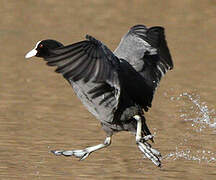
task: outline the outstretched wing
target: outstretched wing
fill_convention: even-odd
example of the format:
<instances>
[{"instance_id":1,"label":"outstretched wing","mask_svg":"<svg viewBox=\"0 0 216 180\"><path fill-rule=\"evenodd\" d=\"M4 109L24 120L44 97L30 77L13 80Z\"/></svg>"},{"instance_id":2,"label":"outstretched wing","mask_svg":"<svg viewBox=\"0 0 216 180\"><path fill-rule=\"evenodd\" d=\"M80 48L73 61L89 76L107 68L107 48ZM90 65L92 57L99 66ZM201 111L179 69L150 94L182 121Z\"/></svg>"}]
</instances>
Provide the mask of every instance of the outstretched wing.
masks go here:
<instances>
[{"instance_id":1,"label":"outstretched wing","mask_svg":"<svg viewBox=\"0 0 216 180\"><path fill-rule=\"evenodd\" d=\"M119 61L117 57L104 45L99 41L92 37L88 35L86 35L87 40L72 44L72 45L65 46L52 50L51 51L53 55L45 59L47 61L47 65L52 66L57 66L56 73L62 73L64 77L68 80L78 81L78 80L82 79L86 82L93 78L95 82L107 82L115 86L116 84L115 80L117 79L116 76L117 75L116 70Z\"/></svg>"},{"instance_id":2,"label":"outstretched wing","mask_svg":"<svg viewBox=\"0 0 216 180\"><path fill-rule=\"evenodd\" d=\"M155 90L162 76L169 70L173 68L173 64L171 56L165 39L164 28L159 26L148 28L143 25L136 25L131 28L128 33L123 36L119 45L113 53L119 58L125 59L127 61L141 74L148 84Z\"/></svg>"},{"instance_id":3,"label":"outstretched wing","mask_svg":"<svg viewBox=\"0 0 216 180\"><path fill-rule=\"evenodd\" d=\"M68 80L83 103L94 115L99 116L103 114L111 114L111 112L102 112L105 111L114 111L118 104L118 99L120 95L120 88L118 75L117 70L119 62L118 58L103 44L99 41L92 37L87 35L85 40L71 45L60 47L51 51L51 56L44 59L47 61L47 65L52 66L57 66L56 72L62 74L64 78ZM105 121L106 121L106 117L97 117ZM107 108L108 105L111 108ZM112 118L110 116L110 121ZM106 108L102 107L106 106Z\"/></svg>"}]
</instances>

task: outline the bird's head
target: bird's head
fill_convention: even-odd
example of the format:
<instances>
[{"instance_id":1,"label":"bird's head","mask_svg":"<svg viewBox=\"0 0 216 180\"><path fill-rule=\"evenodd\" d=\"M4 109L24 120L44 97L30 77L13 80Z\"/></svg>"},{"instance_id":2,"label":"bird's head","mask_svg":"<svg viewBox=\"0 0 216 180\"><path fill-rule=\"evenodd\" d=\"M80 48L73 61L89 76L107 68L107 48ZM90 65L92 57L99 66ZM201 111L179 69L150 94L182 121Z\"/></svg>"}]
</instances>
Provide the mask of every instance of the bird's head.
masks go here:
<instances>
[{"instance_id":1,"label":"bird's head","mask_svg":"<svg viewBox=\"0 0 216 180\"><path fill-rule=\"evenodd\" d=\"M25 55L25 58L29 58L34 56L44 58L49 57L51 54L52 56L51 51L53 49L55 49L64 45L59 42L54 40L48 39L46 40L44 40L37 42L35 48L34 48Z\"/></svg>"}]
</instances>

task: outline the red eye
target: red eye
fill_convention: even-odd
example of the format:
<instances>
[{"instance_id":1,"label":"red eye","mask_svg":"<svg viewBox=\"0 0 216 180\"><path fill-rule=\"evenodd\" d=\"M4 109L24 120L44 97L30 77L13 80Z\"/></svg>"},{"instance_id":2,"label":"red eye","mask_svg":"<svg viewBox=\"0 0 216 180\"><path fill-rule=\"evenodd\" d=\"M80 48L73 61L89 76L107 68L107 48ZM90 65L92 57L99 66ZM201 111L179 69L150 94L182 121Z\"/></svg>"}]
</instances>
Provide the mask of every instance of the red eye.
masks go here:
<instances>
[{"instance_id":1,"label":"red eye","mask_svg":"<svg viewBox=\"0 0 216 180\"><path fill-rule=\"evenodd\" d=\"M43 44L41 44L40 43L39 48L43 48Z\"/></svg>"}]
</instances>

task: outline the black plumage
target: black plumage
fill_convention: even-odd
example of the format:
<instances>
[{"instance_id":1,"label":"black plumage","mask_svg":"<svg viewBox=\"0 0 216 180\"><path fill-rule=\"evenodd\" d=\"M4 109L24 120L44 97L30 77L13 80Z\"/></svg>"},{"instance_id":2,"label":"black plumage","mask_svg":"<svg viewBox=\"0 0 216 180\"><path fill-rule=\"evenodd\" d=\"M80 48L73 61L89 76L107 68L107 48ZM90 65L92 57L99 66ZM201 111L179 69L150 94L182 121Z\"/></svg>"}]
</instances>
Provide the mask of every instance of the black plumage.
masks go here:
<instances>
[{"instance_id":1,"label":"black plumage","mask_svg":"<svg viewBox=\"0 0 216 180\"><path fill-rule=\"evenodd\" d=\"M54 40L45 40L38 43L33 51L36 56L44 58L48 66L57 66L56 72L61 73L66 80L70 83L77 95L90 112L94 114L98 120L100 120L103 127L109 137L115 132L124 130L132 132L136 134L138 131L138 127L135 116L141 117L141 132L142 136L147 136L151 134L146 124L143 110L148 111L151 105L155 90L162 76L169 70L173 68L173 62L166 41L163 27L153 27L148 29L143 25L137 25L132 27L126 35L122 38L120 43L116 50L112 52L101 42L89 35L86 36L86 40L65 46ZM160 165L160 160L153 151L145 156L152 156L154 160L150 158L155 164ZM67 151L63 151L63 155L70 153ZM26 55L26 57L31 57L31 52ZM138 147L143 151L141 146Z\"/></svg>"}]
</instances>

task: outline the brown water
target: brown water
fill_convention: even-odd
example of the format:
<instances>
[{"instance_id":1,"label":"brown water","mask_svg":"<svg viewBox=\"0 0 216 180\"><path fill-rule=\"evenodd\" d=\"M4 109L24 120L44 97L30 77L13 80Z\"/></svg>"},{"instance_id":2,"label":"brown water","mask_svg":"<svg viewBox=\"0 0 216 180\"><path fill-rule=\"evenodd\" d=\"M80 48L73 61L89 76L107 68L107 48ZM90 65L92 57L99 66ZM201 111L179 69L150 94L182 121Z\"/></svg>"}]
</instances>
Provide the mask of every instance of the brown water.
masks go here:
<instances>
[{"instance_id":1,"label":"brown water","mask_svg":"<svg viewBox=\"0 0 216 180\"><path fill-rule=\"evenodd\" d=\"M18 0L0 0L0 121L0 179L20 179L24 180L39 179L130 179L155 179L159 180L174 179L205 179L212 180L216 179L216 145L215 141L216 131L216 65L215 56L216 38L215 34L216 28L216 0L187 0L175 1L171 0L161 1L152 0L142 1L136 0L118 1L114 0L104 1L100 0L84 1L31 0L27 1ZM86 33L90 34L103 41L110 49L115 49L122 35L133 25L140 23L148 26L159 25L165 26L168 41L175 65L174 70L163 79L153 101L153 107L146 116L150 128L156 135L154 147L160 150L164 157L162 168L157 168L148 160L144 159L136 146L134 137L125 131L114 136L111 147L95 152L87 159L81 162L72 157L56 157L48 152L52 149L74 149L96 144L104 140L105 133L101 130L99 122L86 110L75 96L72 90L65 80L59 75L54 73L52 68L45 66L44 62L35 58L30 61L24 59L25 53L32 48L39 39L53 38L67 44L83 39Z\"/></svg>"}]
</instances>

